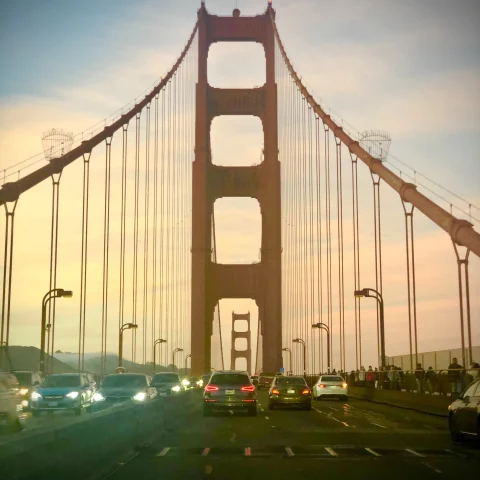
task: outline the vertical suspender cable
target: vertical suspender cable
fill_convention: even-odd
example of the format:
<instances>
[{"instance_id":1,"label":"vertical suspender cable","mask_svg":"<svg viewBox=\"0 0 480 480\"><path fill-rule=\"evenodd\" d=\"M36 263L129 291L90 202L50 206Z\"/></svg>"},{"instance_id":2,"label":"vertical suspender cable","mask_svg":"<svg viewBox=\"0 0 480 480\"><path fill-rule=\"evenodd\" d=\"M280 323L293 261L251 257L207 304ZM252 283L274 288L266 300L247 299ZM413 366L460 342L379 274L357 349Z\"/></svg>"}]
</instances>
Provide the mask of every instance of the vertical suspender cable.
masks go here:
<instances>
[{"instance_id":1,"label":"vertical suspender cable","mask_svg":"<svg viewBox=\"0 0 480 480\"><path fill-rule=\"evenodd\" d=\"M326 228L327 267L327 312L328 326L330 333L329 338L331 356L333 351L332 346L333 329L332 314L332 278L331 247L331 207L330 184L330 151L329 130L328 126L324 124L325 150L325 206ZM332 362L330 367L333 367Z\"/></svg>"},{"instance_id":2,"label":"vertical suspender cable","mask_svg":"<svg viewBox=\"0 0 480 480\"><path fill-rule=\"evenodd\" d=\"M157 338L157 331L156 327L157 301L158 296L157 287L157 275L158 253L158 240L157 236L158 220L158 123L159 117L158 102L159 96L158 93L155 97L154 110L154 182L153 217L153 254L152 291L151 324L151 340L150 344L152 349L152 361L154 361L154 343Z\"/></svg>"},{"instance_id":3,"label":"vertical suspender cable","mask_svg":"<svg viewBox=\"0 0 480 480\"><path fill-rule=\"evenodd\" d=\"M144 196L145 200L144 207L144 214L145 218L144 223L144 235L143 258L144 262L143 269L143 294L142 317L142 334L143 344L142 348L143 358L143 364L146 365L146 355L147 335L148 325L147 327L148 309L148 289L149 243L149 210L150 200L149 196L150 180L150 142L151 110L151 106L149 103L146 107L145 147L145 189Z\"/></svg>"}]
</instances>

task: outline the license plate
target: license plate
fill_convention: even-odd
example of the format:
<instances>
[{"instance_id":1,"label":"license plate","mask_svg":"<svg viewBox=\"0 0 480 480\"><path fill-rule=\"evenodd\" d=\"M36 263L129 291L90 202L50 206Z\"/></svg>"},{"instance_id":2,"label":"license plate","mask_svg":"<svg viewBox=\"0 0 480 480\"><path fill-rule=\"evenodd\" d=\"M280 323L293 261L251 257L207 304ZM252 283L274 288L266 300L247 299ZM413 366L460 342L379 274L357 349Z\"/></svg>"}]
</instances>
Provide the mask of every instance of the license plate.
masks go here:
<instances>
[{"instance_id":1,"label":"license plate","mask_svg":"<svg viewBox=\"0 0 480 480\"><path fill-rule=\"evenodd\" d=\"M234 395L235 391L236 390L227 390L225 391L226 395Z\"/></svg>"},{"instance_id":2,"label":"license plate","mask_svg":"<svg viewBox=\"0 0 480 480\"><path fill-rule=\"evenodd\" d=\"M287 393L290 394L294 394L295 392L295 390L287 390Z\"/></svg>"},{"instance_id":3,"label":"license plate","mask_svg":"<svg viewBox=\"0 0 480 480\"><path fill-rule=\"evenodd\" d=\"M166 396L167 395L166 392L160 392L159 395L162 396Z\"/></svg>"},{"instance_id":4,"label":"license plate","mask_svg":"<svg viewBox=\"0 0 480 480\"><path fill-rule=\"evenodd\" d=\"M56 407L58 404L58 402L49 402L49 406L52 407Z\"/></svg>"}]
</instances>

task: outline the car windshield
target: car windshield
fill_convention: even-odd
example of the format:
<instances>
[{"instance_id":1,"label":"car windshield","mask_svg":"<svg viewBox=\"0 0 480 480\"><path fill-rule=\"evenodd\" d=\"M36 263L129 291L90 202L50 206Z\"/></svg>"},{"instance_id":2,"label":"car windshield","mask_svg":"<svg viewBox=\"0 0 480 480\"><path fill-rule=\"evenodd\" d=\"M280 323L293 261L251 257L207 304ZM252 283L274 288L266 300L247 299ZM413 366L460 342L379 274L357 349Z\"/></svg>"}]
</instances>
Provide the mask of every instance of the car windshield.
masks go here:
<instances>
[{"instance_id":1,"label":"car windshield","mask_svg":"<svg viewBox=\"0 0 480 480\"><path fill-rule=\"evenodd\" d=\"M152 382L153 383L165 383L163 382L171 383L180 382L180 380L178 374L172 373L167 373L163 374L158 374L153 377Z\"/></svg>"},{"instance_id":2,"label":"car windshield","mask_svg":"<svg viewBox=\"0 0 480 480\"><path fill-rule=\"evenodd\" d=\"M343 378L338 376L322 376L321 379L321 381L328 382L343 382Z\"/></svg>"},{"instance_id":3,"label":"car windshield","mask_svg":"<svg viewBox=\"0 0 480 480\"><path fill-rule=\"evenodd\" d=\"M18 381L20 385L27 386L31 386L32 384L32 375L28 372L14 372L14 374Z\"/></svg>"},{"instance_id":4,"label":"car windshield","mask_svg":"<svg viewBox=\"0 0 480 480\"><path fill-rule=\"evenodd\" d=\"M211 384L220 385L250 385L250 380L248 376L243 374L214 374L210 382Z\"/></svg>"},{"instance_id":5,"label":"car windshield","mask_svg":"<svg viewBox=\"0 0 480 480\"><path fill-rule=\"evenodd\" d=\"M42 384L42 387L76 387L80 386L80 376L76 375L50 375L52 376L47 376Z\"/></svg>"},{"instance_id":6,"label":"car windshield","mask_svg":"<svg viewBox=\"0 0 480 480\"><path fill-rule=\"evenodd\" d=\"M275 380L275 385L305 385L305 381L303 377L277 377Z\"/></svg>"},{"instance_id":7,"label":"car windshield","mask_svg":"<svg viewBox=\"0 0 480 480\"><path fill-rule=\"evenodd\" d=\"M139 375L131 375L119 374L115 375L107 376L102 383L102 387L127 387L146 386L146 377Z\"/></svg>"}]
</instances>

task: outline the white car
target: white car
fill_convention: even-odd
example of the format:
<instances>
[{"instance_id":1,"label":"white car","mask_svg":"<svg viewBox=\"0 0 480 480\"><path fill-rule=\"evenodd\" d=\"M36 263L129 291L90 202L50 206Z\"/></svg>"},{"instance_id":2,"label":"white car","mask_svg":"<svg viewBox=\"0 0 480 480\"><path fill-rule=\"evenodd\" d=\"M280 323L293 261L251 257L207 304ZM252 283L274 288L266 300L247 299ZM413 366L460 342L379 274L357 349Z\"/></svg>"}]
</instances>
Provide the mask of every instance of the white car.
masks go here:
<instances>
[{"instance_id":1,"label":"white car","mask_svg":"<svg viewBox=\"0 0 480 480\"><path fill-rule=\"evenodd\" d=\"M313 393L314 399L319 400L326 397L331 398L338 398L347 402L348 398L348 386L344 379L340 376L334 375L321 375L313 387Z\"/></svg>"}]
</instances>

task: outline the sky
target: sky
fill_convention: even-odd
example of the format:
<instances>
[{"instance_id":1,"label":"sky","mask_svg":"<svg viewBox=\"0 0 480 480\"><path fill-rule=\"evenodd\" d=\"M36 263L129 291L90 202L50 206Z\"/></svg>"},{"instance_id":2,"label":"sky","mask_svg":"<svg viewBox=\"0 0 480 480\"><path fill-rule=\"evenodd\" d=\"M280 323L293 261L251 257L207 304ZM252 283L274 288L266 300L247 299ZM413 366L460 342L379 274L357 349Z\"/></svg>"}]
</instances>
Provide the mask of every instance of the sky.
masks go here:
<instances>
[{"instance_id":1,"label":"sky","mask_svg":"<svg viewBox=\"0 0 480 480\"><path fill-rule=\"evenodd\" d=\"M467 203L436 187L443 200L420 188L445 208L462 218L470 218L455 207L468 211L468 203L480 206L480 5L474 0L443 1L343 0L335 2L320 0L273 0L278 28L290 59L316 100L351 132L379 128L391 132L390 166L412 176L418 171L463 198ZM0 172L24 159L41 152L41 133L53 127L80 133L111 115L149 90L177 59L194 25L200 0L117 0L70 2L51 0L0 1ZM15 256L12 302L12 344L39 345L39 303L48 286L50 182L46 182L21 197L16 213ZM419 213L415 216L419 334L419 352L460 346L456 262L449 236ZM403 213L398 196L384 188L384 290L387 306L387 355L407 354L406 303ZM217 242L219 262L257 262L261 236L257 201L224 199L216 203ZM209 52L209 83L218 87L252 87L265 82L264 53L258 44L216 44ZM62 198L59 281L78 292L81 207L80 162L65 170L60 191L70 193ZM226 117L214 120L211 134L214 163L246 165L258 163L263 141L259 119ZM101 210L92 213L92 226L91 289L88 315L96 322L101 296ZM365 227L362 233L364 280L372 282L371 182L366 168L362 168L360 183ZM77 348L78 301L58 303L58 315L62 320L60 349L73 351ZM480 344L480 264L480 260L471 253L470 270L473 344ZM266 0L206 0L211 14L230 15L236 3L245 16L264 12ZM251 311L256 323L256 307L253 301L222 300L221 309L226 353L230 347L231 312ZM365 363L376 364L374 333L371 319L373 310L365 304ZM348 345L352 345L351 303L346 303ZM99 335L92 331L86 349L99 351ZM101 180L93 182L93 195L101 201ZM91 167L101 178L100 160ZM347 269L352 246L346 241ZM480 210L472 208L473 217L480 218ZM0 221L2 239L5 225L3 216ZM426 186L434 186L416 175ZM116 339L108 347L114 352ZM346 289L352 289L348 279Z\"/></svg>"}]
</instances>

